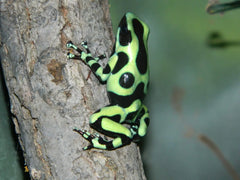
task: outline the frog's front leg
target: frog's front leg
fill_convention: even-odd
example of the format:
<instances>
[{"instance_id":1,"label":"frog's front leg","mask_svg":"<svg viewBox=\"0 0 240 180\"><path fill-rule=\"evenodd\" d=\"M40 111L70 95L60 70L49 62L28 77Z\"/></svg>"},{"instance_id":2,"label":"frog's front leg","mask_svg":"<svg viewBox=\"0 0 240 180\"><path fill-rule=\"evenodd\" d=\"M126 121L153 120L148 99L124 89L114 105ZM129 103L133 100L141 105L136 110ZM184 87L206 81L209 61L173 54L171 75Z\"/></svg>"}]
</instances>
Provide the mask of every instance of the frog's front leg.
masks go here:
<instances>
[{"instance_id":1,"label":"frog's front leg","mask_svg":"<svg viewBox=\"0 0 240 180\"><path fill-rule=\"evenodd\" d=\"M71 41L70 41L66 43L67 48L72 49L78 52L80 54L78 55L71 53L73 52L68 52L67 56L69 60L70 59L73 59L80 60L87 64L91 69L92 71L102 83L106 83L106 81L111 73L111 70L109 64L107 64L105 68L102 68L100 64L97 62L101 59L103 59L107 56L103 55L101 55L97 57L93 57L87 45L87 42L85 41L81 43L82 46L85 51L83 51L72 43Z\"/></svg>"},{"instance_id":2,"label":"frog's front leg","mask_svg":"<svg viewBox=\"0 0 240 180\"><path fill-rule=\"evenodd\" d=\"M109 150L111 150L130 144L133 136L130 130L126 127L119 123L121 122L126 118L126 114L122 108L116 105L113 106L107 106L97 111L91 116L90 121L90 126L94 129L106 135L115 138L112 140L108 140L98 135L93 135L87 132L81 130L73 129L80 134L87 140L90 142L90 145L83 148L85 150L87 150L93 148Z\"/></svg>"},{"instance_id":3,"label":"frog's front leg","mask_svg":"<svg viewBox=\"0 0 240 180\"><path fill-rule=\"evenodd\" d=\"M93 58L91 54L91 52L88 47L87 45L87 41L83 41L81 44L81 45L86 51L86 53L72 43L72 41L68 41L66 45L67 47L67 48L76 50L79 54L79 55L72 54L71 52L68 52L67 57L70 59L74 59L86 61L87 57L95 60L98 61L98 60L106 58L106 55L105 54L101 55L96 58Z\"/></svg>"}]
</instances>

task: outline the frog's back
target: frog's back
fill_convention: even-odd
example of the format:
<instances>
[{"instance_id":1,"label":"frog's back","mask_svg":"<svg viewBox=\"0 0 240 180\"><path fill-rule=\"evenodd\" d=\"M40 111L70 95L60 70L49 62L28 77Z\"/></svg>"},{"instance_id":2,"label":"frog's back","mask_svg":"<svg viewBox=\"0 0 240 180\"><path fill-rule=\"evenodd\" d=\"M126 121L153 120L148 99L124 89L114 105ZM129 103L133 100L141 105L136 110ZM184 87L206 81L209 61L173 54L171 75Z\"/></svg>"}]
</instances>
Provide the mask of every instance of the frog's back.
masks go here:
<instances>
[{"instance_id":1,"label":"frog's back","mask_svg":"<svg viewBox=\"0 0 240 180\"><path fill-rule=\"evenodd\" d=\"M112 71L107 81L107 92L108 90L110 100L112 104L118 104L123 107L128 107L134 101L138 99L142 101L144 97L147 92L147 88L149 79L148 56L147 51L147 42L149 31L149 29L147 25L139 19L132 13L127 13L121 21L119 25L116 40L115 46L113 50L113 54L110 59L112 66Z\"/></svg>"}]
</instances>

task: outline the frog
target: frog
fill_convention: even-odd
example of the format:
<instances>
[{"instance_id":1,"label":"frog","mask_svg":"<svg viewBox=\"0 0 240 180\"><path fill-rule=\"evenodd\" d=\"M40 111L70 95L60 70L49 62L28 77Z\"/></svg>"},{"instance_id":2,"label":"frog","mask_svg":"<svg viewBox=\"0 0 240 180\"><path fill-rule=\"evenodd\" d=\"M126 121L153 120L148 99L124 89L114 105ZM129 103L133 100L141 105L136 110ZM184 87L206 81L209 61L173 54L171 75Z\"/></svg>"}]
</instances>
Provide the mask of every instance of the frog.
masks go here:
<instances>
[{"instance_id":1,"label":"frog","mask_svg":"<svg viewBox=\"0 0 240 180\"><path fill-rule=\"evenodd\" d=\"M84 147L83 150L88 150L93 148L105 150L114 150L124 146L128 145L132 142L138 142L146 135L150 120L148 108L142 103L147 93L149 85L149 78L148 47L149 26L140 19L133 13L128 12L122 17L118 26L115 41L112 52L105 67L100 66L99 60L107 57L104 54L97 57L93 57L89 49L86 41L81 42L81 48L75 45L72 41L68 41L66 47L71 50L67 53L67 58L83 61L91 70L100 82L102 84L106 84L106 88L110 103L96 111L92 114L89 121L90 127L104 135L103 137L96 133L92 134L87 131L81 129L75 128L72 130L78 133L89 142L89 145ZM72 52L76 50L76 54Z\"/></svg>"}]
</instances>

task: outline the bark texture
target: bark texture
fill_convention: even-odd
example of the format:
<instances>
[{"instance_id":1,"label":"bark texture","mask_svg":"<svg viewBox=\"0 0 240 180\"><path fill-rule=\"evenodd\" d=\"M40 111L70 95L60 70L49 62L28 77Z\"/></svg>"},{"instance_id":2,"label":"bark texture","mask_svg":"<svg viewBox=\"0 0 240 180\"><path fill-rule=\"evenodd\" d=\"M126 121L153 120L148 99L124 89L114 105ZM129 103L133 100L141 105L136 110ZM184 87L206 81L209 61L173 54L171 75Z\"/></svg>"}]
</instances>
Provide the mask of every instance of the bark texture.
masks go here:
<instances>
[{"instance_id":1,"label":"bark texture","mask_svg":"<svg viewBox=\"0 0 240 180\"><path fill-rule=\"evenodd\" d=\"M16 131L18 135L30 173L31 179L62 179L66 180L87 179L145 179L144 173L138 147L133 143L126 147L113 151L105 151L93 149L89 151L83 151L82 148L89 143L72 130L74 127L94 131L89 128L88 121L90 114L108 103L105 87L101 85L93 74L89 75L90 71L86 65L79 61L67 60L66 55L67 51L65 47L66 41L71 40L78 45L84 40L88 41L89 47L94 55L106 54L109 58L113 39L107 0L95 0L91 1L81 0L40 0L36 1L24 0L17 1L11 0L2 0L0 4L1 62L10 98L11 108ZM105 64L106 60L101 61Z\"/></svg>"}]
</instances>

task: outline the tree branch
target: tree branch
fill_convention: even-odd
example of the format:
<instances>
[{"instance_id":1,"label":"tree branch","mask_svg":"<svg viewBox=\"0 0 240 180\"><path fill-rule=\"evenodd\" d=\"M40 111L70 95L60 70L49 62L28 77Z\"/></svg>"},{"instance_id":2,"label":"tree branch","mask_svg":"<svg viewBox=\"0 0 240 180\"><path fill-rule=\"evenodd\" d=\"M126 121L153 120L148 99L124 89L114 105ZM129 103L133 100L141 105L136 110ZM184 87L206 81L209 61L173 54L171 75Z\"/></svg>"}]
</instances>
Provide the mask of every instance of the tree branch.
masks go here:
<instances>
[{"instance_id":1,"label":"tree branch","mask_svg":"<svg viewBox=\"0 0 240 180\"><path fill-rule=\"evenodd\" d=\"M93 73L88 77L90 71L88 67L81 62L66 59L66 50L65 45L68 39L79 45L83 40L88 41L89 46L94 55L106 54L109 58L113 39L107 0L91 1L80 0L66 1L62 0L42 1L16 1L10 0L1 2L1 14L0 18L1 32L1 61L10 98L11 108L14 122L29 170L32 179L146 179L143 170L139 149L134 143L114 151L105 151L93 149L89 151L81 150L88 142L71 130L76 127L94 132L89 128L88 121L91 113L108 104L105 86L100 85Z\"/></svg>"}]
</instances>

